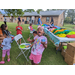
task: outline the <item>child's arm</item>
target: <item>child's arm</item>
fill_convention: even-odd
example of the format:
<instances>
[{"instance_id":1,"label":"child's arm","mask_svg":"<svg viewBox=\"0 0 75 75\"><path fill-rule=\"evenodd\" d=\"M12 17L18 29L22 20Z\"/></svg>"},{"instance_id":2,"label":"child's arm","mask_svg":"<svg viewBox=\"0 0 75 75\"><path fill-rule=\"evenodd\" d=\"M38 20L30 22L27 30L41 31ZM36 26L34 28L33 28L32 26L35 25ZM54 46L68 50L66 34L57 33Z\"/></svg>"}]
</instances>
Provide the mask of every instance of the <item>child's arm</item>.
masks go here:
<instances>
[{"instance_id":1,"label":"child's arm","mask_svg":"<svg viewBox=\"0 0 75 75\"><path fill-rule=\"evenodd\" d=\"M32 47L34 45L32 44L29 46Z\"/></svg>"},{"instance_id":2,"label":"child's arm","mask_svg":"<svg viewBox=\"0 0 75 75\"><path fill-rule=\"evenodd\" d=\"M5 46L5 39L3 39L3 41L1 45L1 47Z\"/></svg>"},{"instance_id":3,"label":"child's arm","mask_svg":"<svg viewBox=\"0 0 75 75\"><path fill-rule=\"evenodd\" d=\"M45 42L41 42L45 48L47 48L47 44Z\"/></svg>"},{"instance_id":4,"label":"child's arm","mask_svg":"<svg viewBox=\"0 0 75 75\"><path fill-rule=\"evenodd\" d=\"M21 28L20 31L23 31Z\"/></svg>"},{"instance_id":5,"label":"child's arm","mask_svg":"<svg viewBox=\"0 0 75 75\"><path fill-rule=\"evenodd\" d=\"M32 43L33 41L34 43L34 39L32 40L30 40L30 37L26 40Z\"/></svg>"},{"instance_id":6,"label":"child's arm","mask_svg":"<svg viewBox=\"0 0 75 75\"><path fill-rule=\"evenodd\" d=\"M16 30L17 32L17 28L16 26Z\"/></svg>"},{"instance_id":7,"label":"child's arm","mask_svg":"<svg viewBox=\"0 0 75 75\"><path fill-rule=\"evenodd\" d=\"M11 33L11 31L8 32Z\"/></svg>"}]
</instances>

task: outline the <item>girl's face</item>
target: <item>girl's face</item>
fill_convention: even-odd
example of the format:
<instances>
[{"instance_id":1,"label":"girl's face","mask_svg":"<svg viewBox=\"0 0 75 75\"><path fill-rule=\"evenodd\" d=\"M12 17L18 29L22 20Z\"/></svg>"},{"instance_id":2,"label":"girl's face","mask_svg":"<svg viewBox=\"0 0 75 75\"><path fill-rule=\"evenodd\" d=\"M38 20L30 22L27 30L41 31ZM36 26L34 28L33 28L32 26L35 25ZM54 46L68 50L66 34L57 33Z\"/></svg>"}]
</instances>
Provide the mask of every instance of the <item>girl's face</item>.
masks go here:
<instances>
[{"instance_id":1,"label":"girl's face","mask_svg":"<svg viewBox=\"0 0 75 75\"><path fill-rule=\"evenodd\" d=\"M37 32L38 36L42 36L44 34L44 30L40 27L41 28L38 28Z\"/></svg>"},{"instance_id":2,"label":"girl's face","mask_svg":"<svg viewBox=\"0 0 75 75\"><path fill-rule=\"evenodd\" d=\"M5 29L6 31L8 29L8 25Z\"/></svg>"}]
</instances>

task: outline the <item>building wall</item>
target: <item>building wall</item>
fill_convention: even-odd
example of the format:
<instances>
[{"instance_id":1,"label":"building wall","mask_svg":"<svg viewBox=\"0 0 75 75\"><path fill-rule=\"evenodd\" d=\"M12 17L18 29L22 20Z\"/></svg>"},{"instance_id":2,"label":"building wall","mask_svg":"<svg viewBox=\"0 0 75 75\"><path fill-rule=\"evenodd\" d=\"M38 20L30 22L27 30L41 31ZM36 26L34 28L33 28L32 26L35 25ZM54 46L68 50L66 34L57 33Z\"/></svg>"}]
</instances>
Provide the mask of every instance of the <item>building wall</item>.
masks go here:
<instances>
[{"instance_id":1,"label":"building wall","mask_svg":"<svg viewBox=\"0 0 75 75\"><path fill-rule=\"evenodd\" d=\"M63 26L64 22L64 11L60 16L59 14L58 22L58 26Z\"/></svg>"},{"instance_id":2,"label":"building wall","mask_svg":"<svg viewBox=\"0 0 75 75\"><path fill-rule=\"evenodd\" d=\"M48 17L42 17L42 19L41 19L43 24L48 24L49 25L51 21L51 15L49 21L50 22L46 22L46 18ZM58 25L58 17L56 16L52 16L54 21L54 25Z\"/></svg>"},{"instance_id":3,"label":"building wall","mask_svg":"<svg viewBox=\"0 0 75 75\"><path fill-rule=\"evenodd\" d=\"M2 14L0 14L0 21L4 21L4 18Z\"/></svg>"},{"instance_id":4,"label":"building wall","mask_svg":"<svg viewBox=\"0 0 75 75\"><path fill-rule=\"evenodd\" d=\"M42 19L42 24L50 24L51 20L51 17L53 17L54 23L54 25L61 26L63 26L64 20L64 11L61 15L57 16L42 16L41 21ZM11 17L12 18L12 22L10 19L11 18L7 16L6 15L7 22L11 22L17 23L18 21L18 17ZM20 17L21 19L21 23L24 24L27 19L27 17L31 18L28 16L23 16L25 17ZM4 21L4 18L2 14L0 14L0 21ZM36 16L35 19L35 24L38 24L38 16ZM49 22L46 22L46 18L49 17L50 17ZM22 22L22 19L24 19L24 22ZM27 23L29 23L28 21Z\"/></svg>"}]
</instances>

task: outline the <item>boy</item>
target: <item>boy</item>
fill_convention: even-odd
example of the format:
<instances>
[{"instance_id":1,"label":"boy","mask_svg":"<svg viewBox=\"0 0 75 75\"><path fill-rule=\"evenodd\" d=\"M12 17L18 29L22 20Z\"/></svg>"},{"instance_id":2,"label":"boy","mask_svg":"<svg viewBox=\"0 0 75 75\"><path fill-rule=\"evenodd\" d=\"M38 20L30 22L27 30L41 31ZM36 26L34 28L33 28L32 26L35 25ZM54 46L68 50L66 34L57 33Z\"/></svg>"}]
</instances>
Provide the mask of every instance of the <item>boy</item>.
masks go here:
<instances>
[{"instance_id":1,"label":"boy","mask_svg":"<svg viewBox=\"0 0 75 75\"><path fill-rule=\"evenodd\" d=\"M18 26L16 27L17 35L19 34L23 34L22 33L23 28L19 25L21 25L21 21L18 21ZM21 38L20 40L20 45L21 43ZM18 42L19 44L19 41Z\"/></svg>"},{"instance_id":2,"label":"boy","mask_svg":"<svg viewBox=\"0 0 75 75\"><path fill-rule=\"evenodd\" d=\"M33 33L34 39L36 35L37 37L37 31L34 31ZM32 40L29 41L31 44L32 42ZM27 40L29 40L31 38L29 37ZM33 45L33 44L30 46L32 47Z\"/></svg>"}]
</instances>

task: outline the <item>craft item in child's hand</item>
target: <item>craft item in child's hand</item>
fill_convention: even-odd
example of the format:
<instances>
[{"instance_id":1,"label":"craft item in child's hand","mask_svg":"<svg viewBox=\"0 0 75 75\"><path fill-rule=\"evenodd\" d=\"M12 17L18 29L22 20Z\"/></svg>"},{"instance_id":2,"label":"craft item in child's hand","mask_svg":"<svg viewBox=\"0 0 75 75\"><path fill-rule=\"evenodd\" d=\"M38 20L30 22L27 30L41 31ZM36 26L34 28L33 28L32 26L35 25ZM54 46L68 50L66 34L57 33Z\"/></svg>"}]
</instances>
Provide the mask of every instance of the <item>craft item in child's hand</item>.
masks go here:
<instances>
[{"instance_id":1,"label":"craft item in child's hand","mask_svg":"<svg viewBox=\"0 0 75 75\"><path fill-rule=\"evenodd\" d=\"M16 28L19 29L21 28Z\"/></svg>"},{"instance_id":2,"label":"craft item in child's hand","mask_svg":"<svg viewBox=\"0 0 75 75\"><path fill-rule=\"evenodd\" d=\"M45 42L45 39L40 40L43 42Z\"/></svg>"}]
</instances>

